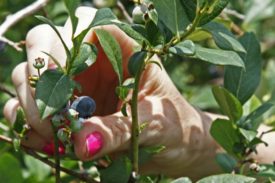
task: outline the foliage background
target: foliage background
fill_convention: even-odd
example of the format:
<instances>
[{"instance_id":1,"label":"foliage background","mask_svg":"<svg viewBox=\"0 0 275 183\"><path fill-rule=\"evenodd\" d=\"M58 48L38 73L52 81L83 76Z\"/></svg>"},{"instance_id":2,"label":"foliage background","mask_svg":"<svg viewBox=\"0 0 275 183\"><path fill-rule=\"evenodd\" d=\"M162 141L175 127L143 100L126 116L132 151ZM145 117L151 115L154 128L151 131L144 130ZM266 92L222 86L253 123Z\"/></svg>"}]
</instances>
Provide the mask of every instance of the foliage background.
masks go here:
<instances>
[{"instance_id":1,"label":"foliage background","mask_svg":"<svg viewBox=\"0 0 275 183\"><path fill-rule=\"evenodd\" d=\"M262 45L263 67L262 78L261 83L256 93L257 98L261 102L269 100L275 102L275 26L275 1L271 0L232 0L228 8L235 11L243 15L243 20L229 14L223 14L229 17L237 25L246 31L251 31L255 32ZM172 58L164 64L169 74L181 93L194 105L204 110L215 112L219 112L211 91L212 84L221 84L223 76L223 68L211 65L204 62L189 62L176 57ZM41 182L42 183L54 182L51 169L47 166L41 163L29 156L19 152L15 152L13 147L0 141L0 182L5 179L5 183ZM0 51L0 84L14 91L10 76L13 68L18 64L26 59L26 51L19 52L8 46ZM24 40L27 32L36 25L41 23L31 15L18 23L14 26L6 33L6 37L11 38L14 42ZM48 17L58 25L63 25L67 17L64 5L61 0L50 1L47 7L37 13ZM5 20L6 16L19 10L33 2L33 0L0 0L0 24ZM0 134L10 135L8 124L3 117L2 109L5 103L10 97L6 94L0 92ZM275 126L275 110L271 110L265 115L263 120L267 123ZM80 166L89 167L89 163L80 164L74 161L64 161L64 166L73 169L79 169ZM130 14L134 4L126 0L122 1ZM63 176L63 182L73 181L73 177ZM83 5L92 6L92 1L86 1L82 0ZM205 39L205 44L212 45L211 41ZM163 182L169 180L163 178ZM120 13L115 8L115 12Z\"/></svg>"}]
</instances>

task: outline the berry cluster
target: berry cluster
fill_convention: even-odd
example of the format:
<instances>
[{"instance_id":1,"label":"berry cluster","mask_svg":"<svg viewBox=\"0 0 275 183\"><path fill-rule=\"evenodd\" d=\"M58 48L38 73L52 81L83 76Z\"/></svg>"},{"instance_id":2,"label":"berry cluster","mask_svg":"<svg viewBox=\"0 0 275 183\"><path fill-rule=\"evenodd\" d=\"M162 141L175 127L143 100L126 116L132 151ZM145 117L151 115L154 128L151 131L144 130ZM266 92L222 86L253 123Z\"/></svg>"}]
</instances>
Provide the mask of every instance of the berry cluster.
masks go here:
<instances>
[{"instance_id":1,"label":"berry cluster","mask_svg":"<svg viewBox=\"0 0 275 183\"><path fill-rule=\"evenodd\" d=\"M71 105L70 106L70 102L65 106L63 110L56 114L51 118L51 121L57 131L56 131L58 139L61 143L60 147L65 147L65 151L62 151L64 155L64 153L68 153L68 154L72 153L72 139L73 141L72 133L80 130L85 120L86 119L92 116L95 111L96 107L96 103L95 102L91 97L87 96L82 96L77 98L73 101ZM53 153L49 153L47 154L51 154Z\"/></svg>"}]
</instances>

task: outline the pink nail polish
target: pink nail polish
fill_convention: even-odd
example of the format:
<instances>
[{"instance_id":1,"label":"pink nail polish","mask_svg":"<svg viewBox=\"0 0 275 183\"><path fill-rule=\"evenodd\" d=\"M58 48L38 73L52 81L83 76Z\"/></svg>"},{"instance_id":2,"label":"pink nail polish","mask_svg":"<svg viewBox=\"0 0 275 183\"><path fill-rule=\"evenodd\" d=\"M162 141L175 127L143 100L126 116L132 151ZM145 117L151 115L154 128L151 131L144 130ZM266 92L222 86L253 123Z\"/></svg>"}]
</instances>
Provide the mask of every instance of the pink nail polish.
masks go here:
<instances>
[{"instance_id":1,"label":"pink nail polish","mask_svg":"<svg viewBox=\"0 0 275 183\"><path fill-rule=\"evenodd\" d=\"M102 133L97 132L93 132L93 133L87 136L86 139L86 146L88 154L88 156L92 156L99 152L101 149L103 145L103 138L101 134Z\"/></svg>"}]
</instances>

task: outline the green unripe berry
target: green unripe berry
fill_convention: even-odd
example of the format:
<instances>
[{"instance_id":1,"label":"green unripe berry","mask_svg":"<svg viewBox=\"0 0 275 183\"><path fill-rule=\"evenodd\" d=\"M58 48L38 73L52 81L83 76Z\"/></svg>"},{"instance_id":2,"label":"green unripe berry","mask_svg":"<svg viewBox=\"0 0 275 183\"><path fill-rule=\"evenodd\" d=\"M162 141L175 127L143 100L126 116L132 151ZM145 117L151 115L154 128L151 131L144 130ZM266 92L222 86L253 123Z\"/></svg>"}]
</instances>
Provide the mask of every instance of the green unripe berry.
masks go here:
<instances>
[{"instance_id":1,"label":"green unripe berry","mask_svg":"<svg viewBox=\"0 0 275 183\"><path fill-rule=\"evenodd\" d=\"M35 63L33 64L34 68L38 69L42 69L45 65L45 62L43 58L38 57L38 58L35 59Z\"/></svg>"},{"instance_id":2,"label":"green unripe berry","mask_svg":"<svg viewBox=\"0 0 275 183\"><path fill-rule=\"evenodd\" d=\"M137 5L133 10L132 12L132 16L134 23L141 24L143 24L145 22L144 18L144 14L146 13L148 9L146 8L148 7L142 4L141 5Z\"/></svg>"}]
</instances>

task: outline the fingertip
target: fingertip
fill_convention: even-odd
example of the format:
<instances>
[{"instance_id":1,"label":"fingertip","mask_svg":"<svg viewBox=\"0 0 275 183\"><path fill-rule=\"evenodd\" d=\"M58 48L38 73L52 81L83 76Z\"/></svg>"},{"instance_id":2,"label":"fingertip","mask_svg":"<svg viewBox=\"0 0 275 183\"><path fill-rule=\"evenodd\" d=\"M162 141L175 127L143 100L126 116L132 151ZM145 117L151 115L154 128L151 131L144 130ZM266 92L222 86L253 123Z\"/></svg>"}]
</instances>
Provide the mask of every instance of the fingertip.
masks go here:
<instances>
[{"instance_id":1,"label":"fingertip","mask_svg":"<svg viewBox=\"0 0 275 183\"><path fill-rule=\"evenodd\" d=\"M108 116L100 117L93 117L84 122L82 129L78 133L74 134L74 142L75 152L76 156L82 160L90 160L98 158L104 155L112 153L118 151L124 150L128 147L130 138L130 121L117 113Z\"/></svg>"},{"instance_id":2,"label":"fingertip","mask_svg":"<svg viewBox=\"0 0 275 183\"><path fill-rule=\"evenodd\" d=\"M100 132L96 131L95 131L92 133L87 135L85 140L86 150L87 156L92 157L96 154L102 149L104 142L103 137Z\"/></svg>"},{"instance_id":3,"label":"fingertip","mask_svg":"<svg viewBox=\"0 0 275 183\"><path fill-rule=\"evenodd\" d=\"M3 113L5 117L11 124L12 126L14 122L15 122L17 113L16 113L19 106L19 102L18 99L14 98L10 99L9 99L5 105L3 111Z\"/></svg>"},{"instance_id":4,"label":"fingertip","mask_svg":"<svg viewBox=\"0 0 275 183\"><path fill-rule=\"evenodd\" d=\"M19 64L13 69L11 79L12 77L12 81L16 88L20 85L26 81L26 76L28 75L27 72L27 62L23 62Z\"/></svg>"}]
</instances>

